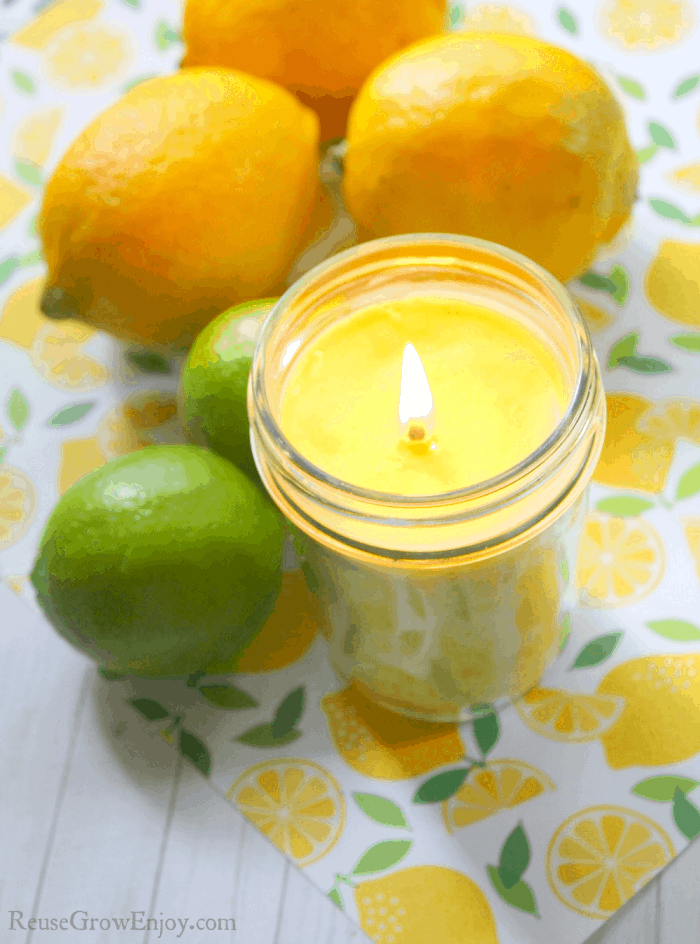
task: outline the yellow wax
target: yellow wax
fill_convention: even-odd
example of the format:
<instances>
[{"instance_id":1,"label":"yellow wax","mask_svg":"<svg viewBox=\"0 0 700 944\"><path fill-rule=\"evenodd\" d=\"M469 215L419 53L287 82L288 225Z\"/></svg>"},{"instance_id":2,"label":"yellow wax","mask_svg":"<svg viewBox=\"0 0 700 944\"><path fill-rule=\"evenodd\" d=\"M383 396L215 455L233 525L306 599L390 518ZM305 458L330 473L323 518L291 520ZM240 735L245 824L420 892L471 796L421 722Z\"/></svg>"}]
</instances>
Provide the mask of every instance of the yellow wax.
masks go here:
<instances>
[{"instance_id":1,"label":"yellow wax","mask_svg":"<svg viewBox=\"0 0 700 944\"><path fill-rule=\"evenodd\" d=\"M564 414L569 397L565 374L550 344L515 318L460 298L412 295L398 300L370 305L336 321L299 352L292 365L282 395L280 422L283 433L300 454L327 473L356 486L402 495L431 495L464 488L491 478L520 463L549 437ZM408 342L413 343L424 366L432 394L434 449L416 448L407 444L399 423L398 409L403 351Z\"/></svg>"}]
</instances>

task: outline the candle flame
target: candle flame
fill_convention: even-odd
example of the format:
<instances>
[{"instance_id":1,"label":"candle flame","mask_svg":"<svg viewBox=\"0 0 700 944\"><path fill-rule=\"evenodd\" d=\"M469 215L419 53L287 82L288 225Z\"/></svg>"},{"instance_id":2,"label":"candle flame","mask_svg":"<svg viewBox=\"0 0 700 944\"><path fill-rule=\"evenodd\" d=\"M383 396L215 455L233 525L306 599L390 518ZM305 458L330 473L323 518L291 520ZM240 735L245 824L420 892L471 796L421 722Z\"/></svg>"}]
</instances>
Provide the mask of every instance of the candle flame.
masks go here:
<instances>
[{"instance_id":1,"label":"candle flame","mask_svg":"<svg viewBox=\"0 0 700 944\"><path fill-rule=\"evenodd\" d=\"M423 440L432 427L433 413L433 398L424 368L416 349L411 343L407 343L403 353L399 405L399 419L402 434L407 435L412 442Z\"/></svg>"}]
</instances>

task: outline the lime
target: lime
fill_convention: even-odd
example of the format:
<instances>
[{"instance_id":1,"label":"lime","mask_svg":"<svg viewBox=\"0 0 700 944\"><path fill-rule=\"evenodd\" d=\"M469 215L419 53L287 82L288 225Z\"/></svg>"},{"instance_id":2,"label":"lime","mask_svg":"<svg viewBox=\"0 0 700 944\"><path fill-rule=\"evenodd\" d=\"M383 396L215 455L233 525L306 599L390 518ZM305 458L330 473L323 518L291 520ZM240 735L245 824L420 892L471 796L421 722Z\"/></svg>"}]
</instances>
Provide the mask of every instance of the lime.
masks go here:
<instances>
[{"instance_id":1,"label":"lime","mask_svg":"<svg viewBox=\"0 0 700 944\"><path fill-rule=\"evenodd\" d=\"M211 322L197 337L186 361L181 378L180 397L186 438L191 442L208 448L232 462L259 482L250 444L247 408L247 385L256 339L263 321L277 299L269 298L238 305L226 310Z\"/></svg>"},{"instance_id":2,"label":"lime","mask_svg":"<svg viewBox=\"0 0 700 944\"><path fill-rule=\"evenodd\" d=\"M281 554L284 535L280 517L272 505L239 469L217 455L193 445L158 445L116 458L77 481L58 501L45 528L32 578L41 607L60 634L102 663L106 671L156 678L177 678L204 671L243 650L269 618L281 586Z\"/></svg>"}]
</instances>

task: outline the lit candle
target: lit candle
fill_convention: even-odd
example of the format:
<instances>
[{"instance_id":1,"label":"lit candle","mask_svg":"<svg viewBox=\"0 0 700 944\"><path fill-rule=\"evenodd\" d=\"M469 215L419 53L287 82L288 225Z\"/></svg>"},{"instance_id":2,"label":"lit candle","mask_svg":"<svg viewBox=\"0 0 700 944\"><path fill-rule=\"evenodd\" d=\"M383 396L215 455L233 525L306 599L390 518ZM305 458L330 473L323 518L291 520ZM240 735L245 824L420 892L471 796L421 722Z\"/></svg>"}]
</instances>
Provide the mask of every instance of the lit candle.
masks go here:
<instances>
[{"instance_id":1,"label":"lit candle","mask_svg":"<svg viewBox=\"0 0 700 944\"><path fill-rule=\"evenodd\" d=\"M336 671L388 707L419 717L447 720L470 717L474 704L504 704L536 684L557 653L567 609L573 602L571 575L587 485L603 441L603 398L599 372L585 327L563 286L525 259L491 244L450 236L409 236L375 241L341 254L307 274L278 304L264 327L254 359L249 396L252 442L262 479L283 512L308 536L308 559L328 612L330 657Z\"/></svg>"}]
</instances>

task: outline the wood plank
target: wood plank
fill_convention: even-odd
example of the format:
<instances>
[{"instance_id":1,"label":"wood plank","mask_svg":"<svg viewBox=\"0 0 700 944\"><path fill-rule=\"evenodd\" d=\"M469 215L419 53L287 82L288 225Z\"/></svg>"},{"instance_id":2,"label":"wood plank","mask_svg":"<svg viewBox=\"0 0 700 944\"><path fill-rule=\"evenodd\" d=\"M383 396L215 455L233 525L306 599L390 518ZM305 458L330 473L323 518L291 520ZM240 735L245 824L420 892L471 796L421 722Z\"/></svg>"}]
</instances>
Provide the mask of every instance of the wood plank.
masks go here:
<instances>
[{"instance_id":1,"label":"wood plank","mask_svg":"<svg viewBox=\"0 0 700 944\"><path fill-rule=\"evenodd\" d=\"M658 944L695 944L700 941L700 841L696 839L660 876L660 910L659 921L660 930Z\"/></svg>"},{"instance_id":2,"label":"wood plank","mask_svg":"<svg viewBox=\"0 0 700 944\"><path fill-rule=\"evenodd\" d=\"M350 921L348 917L338 908L299 870L290 866L282 903L278 934L272 944L298 944L302 941L306 944L371 944L370 939Z\"/></svg>"},{"instance_id":3,"label":"wood plank","mask_svg":"<svg viewBox=\"0 0 700 944\"><path fill-rule=\"evenodd\" d=\"M0 756L3 760L3 771L0 783L0 846L4 865L0 879L0 914L5 918L11 910L21 911L27 920L32 914L46 856L60 803L81 705L85 698L84 682L88 661L56 634L40 615L20 603L5 587L0 587L0 658L3 668L3 679L0 688ZM27 937L15 926L12 939L23 942Z\"/></svg>"},{"instance_id":4,"label":"wood plank","mask_svg":"<svg viewBox=\"0 0 700 944\"><path fill-rule=\"evenodd\" d=\"M585 944L658 944L657 927L659 888L657 877L630 901L585 942ZM683 943L690 944L690 939L682 938Z\"/></svg>"},{"instance_id":5,"label":"wood plank","mask_svg":"<svg viewBox=\"0 0 700 944\"><path fill-rule=\"evenodd\" d=\"M106 683L90 668L88 695L80 719L73 756L68 772L45 876L35 911L36 916L68 916L74 911L87 912L87 919L131 918L132 912L148 912L161 851L178 757L166 743L148 736L132 709L123 706L118 683ZM90 944L113 944L121 933L99 928L99 924L89 924ZM131 941L144 940L132 932L126 934ZM37 939L30 933L27 944Z\"/></svg>"}]
</instances>

